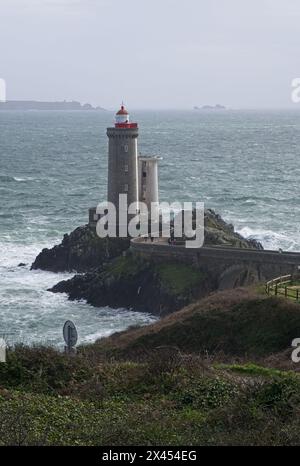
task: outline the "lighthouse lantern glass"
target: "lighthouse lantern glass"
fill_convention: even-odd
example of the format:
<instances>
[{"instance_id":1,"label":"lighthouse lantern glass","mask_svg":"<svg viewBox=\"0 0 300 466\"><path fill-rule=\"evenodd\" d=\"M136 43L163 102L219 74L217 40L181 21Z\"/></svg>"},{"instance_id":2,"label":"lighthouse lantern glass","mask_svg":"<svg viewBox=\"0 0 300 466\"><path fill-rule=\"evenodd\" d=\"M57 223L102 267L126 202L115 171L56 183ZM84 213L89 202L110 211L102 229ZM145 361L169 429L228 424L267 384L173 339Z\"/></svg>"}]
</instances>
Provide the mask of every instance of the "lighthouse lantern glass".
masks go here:
<instances>
[{"instance_id":1,"label":"lighthouse lantern glass","mask_svg":"<svg viewBox=\"0 0 300 466\"><path fill-rule=\"evenodd\" d=\"M117 114L116 117L116 123L119 124L125 123L129 123L129 115L127 114Z\"/></svg>"}]
</instances>

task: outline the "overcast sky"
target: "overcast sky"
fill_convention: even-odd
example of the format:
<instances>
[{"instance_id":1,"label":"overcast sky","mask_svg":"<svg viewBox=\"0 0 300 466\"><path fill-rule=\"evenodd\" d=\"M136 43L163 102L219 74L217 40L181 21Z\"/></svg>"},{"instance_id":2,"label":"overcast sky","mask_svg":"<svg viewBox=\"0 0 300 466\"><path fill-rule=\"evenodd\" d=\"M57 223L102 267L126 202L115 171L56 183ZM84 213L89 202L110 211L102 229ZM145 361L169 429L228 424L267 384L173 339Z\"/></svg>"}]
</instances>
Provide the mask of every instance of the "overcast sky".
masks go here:
<instances>
[{"instance_id":1,"label":"overcast sky","mask_svg":"<svg viewBox=\"0 0 300 466\"><path fill-rule=\"evenodd\" d=\"M296 105L291 103L291 79L300 76L300 0L0 0L0 77L7 80L7 99L64 100L78 100L113 109L117 107L122 99L131 108L191 108L195 105L214 104L218 103L233 107L284 107Z\"/></svg>"}]
</instances>

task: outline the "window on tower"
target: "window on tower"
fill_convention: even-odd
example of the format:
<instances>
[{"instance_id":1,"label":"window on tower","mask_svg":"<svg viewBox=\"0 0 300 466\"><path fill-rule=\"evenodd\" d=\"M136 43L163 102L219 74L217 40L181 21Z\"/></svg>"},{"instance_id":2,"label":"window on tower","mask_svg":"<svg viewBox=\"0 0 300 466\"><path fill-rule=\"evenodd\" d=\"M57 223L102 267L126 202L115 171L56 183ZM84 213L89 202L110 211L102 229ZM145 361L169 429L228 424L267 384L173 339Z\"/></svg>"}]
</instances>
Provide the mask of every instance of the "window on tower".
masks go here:
<instances>
[{"instance_id":1,"label":"window on tower","mask_svg":"<svg viewBox=\"0 0 300 466\"><path fill-rule=\"evenodd\" d=\"M128 172L128 164L125 164L124 167L125 174L126 173Z\"/></svg>"},{"instance_id":2,"label":"window on tower","mask_svg":"<svg viewBox=\"0 0 300 466\"><path fill-rule=\"evenodd\" d=\"M124 187L124 192L128 192L128 184L125 184Z\"/></svg>"},{"instance_id":3,"label":"window on tower","mask_svg":"<svg viewBox=\"0 0 300 466\"><path fill-rule=\"evenodd\" d=\"M127 154L128 150L128 145L126 144L122 147L124 148L124 152L126 152Z\"/></svg>"}]
</instances>

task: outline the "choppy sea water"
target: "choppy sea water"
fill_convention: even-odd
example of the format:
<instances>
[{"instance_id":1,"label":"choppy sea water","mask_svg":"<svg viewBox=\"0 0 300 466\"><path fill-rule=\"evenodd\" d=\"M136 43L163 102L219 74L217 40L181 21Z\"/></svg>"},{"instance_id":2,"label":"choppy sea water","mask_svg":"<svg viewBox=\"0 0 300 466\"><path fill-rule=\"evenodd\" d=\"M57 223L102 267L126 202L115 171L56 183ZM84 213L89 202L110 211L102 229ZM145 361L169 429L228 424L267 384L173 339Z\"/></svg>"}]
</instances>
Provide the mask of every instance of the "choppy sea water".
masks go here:
<instances>
[{"instance_id":1,"label":"choppy sea water","mask_svg":"<svg viewBox=\"0 0 300 466\"><path fill-rule=\"evenodd\" d=\"M143 324L153 321L153 317L141 313L105 308L96 309L83 302L70 302L65 295L48 293L47 289L62 279L68 278L72 274L56 274L39 271L30 271L30 265L42 247L50 247L61 241L62 235L87 221L87 209L106 197L107 147L106 127L112 123L113 114L109 112L6 112L0 111L0 334L5 334L9 342L62 344L61 328L66 319L74 320L78 328L81 344L136 324ZM139 148L143 154L163 156L160 165L160 198L166 201L204 201L206 206L215 209L243 235L260 240L266 248L300 251L300 165L300 111L285 111L259 112L233 111L206 113L197 111L185 112L153 112L134 112L132 118L138 121L140 129ZM26 267L17 267L20 262L27 263Z\"/></svg>"}]
</instances>

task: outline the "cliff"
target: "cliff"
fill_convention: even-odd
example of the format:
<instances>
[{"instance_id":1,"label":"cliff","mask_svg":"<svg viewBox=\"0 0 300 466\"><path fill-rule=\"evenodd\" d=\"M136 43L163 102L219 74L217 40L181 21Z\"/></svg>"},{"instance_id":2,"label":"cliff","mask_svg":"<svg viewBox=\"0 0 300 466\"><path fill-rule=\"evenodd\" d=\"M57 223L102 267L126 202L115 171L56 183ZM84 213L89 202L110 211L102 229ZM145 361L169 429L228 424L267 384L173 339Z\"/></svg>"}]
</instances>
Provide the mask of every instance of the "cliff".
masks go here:
<instances>
[{"instance_id":1,"label":"cliff","mask_svg":"<svg viewBox=\"0 0 300 466\"><path fill-rule=\"evenodd\" d=\"M32 265L31 269L38 269L51 271L55 272L68 271L86 272L98 268L101 264L106 262L113 258L118 256L129 247L130 243L129 239L117 238L108 238L102 239L98 237L94 228L88 225L77 228L69 234L65 234L61 243L50 249L44 248L37 257Z\"/></svg>"},{"instance_id":2,"label":"cliff","mask_svg":"<svg viewBox=\"0 0 300 466\"><path fill-rule=\"evenodd\" d=\"M254 239L247 239L245 238L234 230L234 226L224 221L222 217L213 210L211 209L206 209L204 216L205 233L204 246L214 246L219 245L235 247L237 248L254 249L262 250L263 246L259 242Z\"/></svg>"},{"instance_id":3,"label":"cliff","mask_svg":"<svg viewBox=\"0 0 300 466\"><path fill-rule=\"evenodd\" d=\"M83 299L95 306L109 306L115 308L127 308L150 313L160 316L176 311L189 303L213 290L216 286L212 277L203 269L196 268L190 265L171 262L158 263L136 258L130 254L116 258L108 263L103 265L93 272L89 272L84 275L77 275L71 279L57 284L50 291L67 293L70 300Z\"/></svg>"},{"instance_id":4,"label":"cliff","mask_svg":"<svg viewBox=\"0 0 300 466\"><path fill-rule=\"evenodd\" d=\"M97 236L95 228L89 225L85 225L77 228L69 234L65 235L61 244L57 245L50 249L44 249L37 257L32 265L32 269L39 269L57 272L68 271L86 272L98 267L103 263L119 255L129 247L129 240L120 238L110 238L102 239ZM213 210L209 209L205 211L205 245L228 245L241 248L247 248L262 249L261 244L254 240L249 240L244 238L234 231L234 227L223 220L220 215L216 214Z\"/></svg>"},{"instance_id":5,"label":"cliff","mask_svg":"<svg viewBox=\"0 0 300 466\"><path fill-rule=\"evenodd\" d=\"M57 293L67 293L71 300L85 299L89 304L96 306L109 306L115 308L128 308L139 311L147 312L160 316L173 312L223 286L228 288L250 284L257 280L257 275L244 266L240 269L232 271L225 281L223 276L227 266L222 263L208 267L205 263L196 265L189 262L185 263L172 257L159 260L137 256L129 249L130 243L129 239L115 238L100 239L97 235L94 227L87 225L75 229L70 235L65 235L61 244L55 246L51 249L44 249L37 257L31 268L55 271L76 271L81 273L69 280L60 282L49 291ZM234 231L233 226L226 223L221 217L211 210L206 210L205 215L205 245L223 245L241 248L262 249L261 245L253 240L247 240Z\"/></svg>"}]
</instances>

